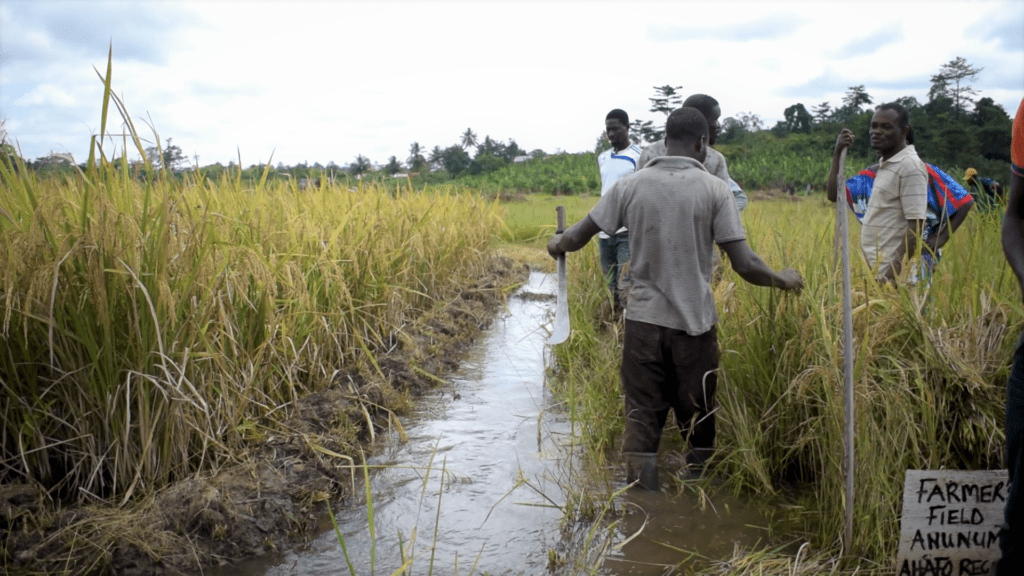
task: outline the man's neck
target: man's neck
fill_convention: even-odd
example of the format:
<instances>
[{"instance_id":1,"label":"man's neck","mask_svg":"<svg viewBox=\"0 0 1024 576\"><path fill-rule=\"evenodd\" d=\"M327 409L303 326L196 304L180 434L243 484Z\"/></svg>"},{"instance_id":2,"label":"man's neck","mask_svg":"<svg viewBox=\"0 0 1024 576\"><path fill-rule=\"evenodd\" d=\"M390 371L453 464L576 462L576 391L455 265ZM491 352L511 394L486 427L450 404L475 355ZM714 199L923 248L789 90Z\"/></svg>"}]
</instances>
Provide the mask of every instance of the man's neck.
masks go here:
<instances>
[{"instance_id":1,"label":"man's neck","mask_svg":"<svg viewBox=\"0 0 1024 576\"><path fill-rule=\"evenodd\" d=\"M672 156L688 158L692 159L698 162L702 162L696 155L693 150L688 147L672 145L666 144L666 156Z\"/></svg>"},{"instance_id":2,"label":"man's neck","mask_svg":"<svg viewBox=\"0 0 1024 576\"><path fill-rule=\"evenodd\" d=\"M887 161L911 145L905 144L901 146L893 149L884 154L881 154L880 157L882 161Z\"/></svg>"},{"instance_id":3,"label":"man's neck","mask_svg":"<svg viewBox=\"0 0 1024 576\"><path fill-rule=\"evenodd\" d=\"M629 147L630 144L631 143L627 142L620 146L614 143L612 147L614 152L617 153L622 151Z\"/></svg>"}]
</instances>

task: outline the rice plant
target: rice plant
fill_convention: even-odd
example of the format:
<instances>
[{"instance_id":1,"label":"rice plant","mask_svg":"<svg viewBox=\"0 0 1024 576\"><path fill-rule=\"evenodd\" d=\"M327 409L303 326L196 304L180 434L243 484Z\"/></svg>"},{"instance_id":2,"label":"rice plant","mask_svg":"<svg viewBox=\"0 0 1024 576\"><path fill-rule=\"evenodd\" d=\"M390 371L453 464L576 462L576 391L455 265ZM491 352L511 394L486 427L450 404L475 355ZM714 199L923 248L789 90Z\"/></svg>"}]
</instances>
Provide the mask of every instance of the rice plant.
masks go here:
<instances>
[{"instance_id":1,"label":"rice plant","mask_svg":"<svg viewBox=\"0 0 1024 576\"><path fill-rule=\"evenodd\" d=\"M23 165L0 160L0 327L4 353L0 357L0 447L0 480L31 479L70 501L117 496L123 503L139 490L151 490L230 461L253 431L285 416L295 399L333 384L341 372L361 373L377 392L369 411L385 411L404 400L381 376L376 354L397 345L409 323L422 313L457 297L467 277L481 266L500 221L495 204L480 197L442 190L415 192L372 185L350 189L329 186L303 193L282 181L243 182L240 171L212 181L200 173L170 174L167 170L139 171L128 165L124 152L135 149L146 161L143 139L112 88L110 63L105 71L101 132L94 137L87 169L65 180L38 178ZM118 140L107 133L108 114L113 107L128 132ZM113 163L110 146L121 146L122 160Z\"/></svg>"}]
</instances>

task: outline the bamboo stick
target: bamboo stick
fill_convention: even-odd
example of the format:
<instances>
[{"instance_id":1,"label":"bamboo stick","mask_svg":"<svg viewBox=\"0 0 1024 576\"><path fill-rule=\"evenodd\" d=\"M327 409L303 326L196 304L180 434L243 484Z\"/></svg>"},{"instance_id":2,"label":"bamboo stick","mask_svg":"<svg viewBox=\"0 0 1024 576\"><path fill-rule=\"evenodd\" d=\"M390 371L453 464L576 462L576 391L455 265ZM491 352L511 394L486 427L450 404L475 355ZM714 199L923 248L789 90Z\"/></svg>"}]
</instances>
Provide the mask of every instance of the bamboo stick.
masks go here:
<instances>
[{"instance_id":1,"label":"bamboo stick","mask_svg":"<svg viewBox=\"0 0 1024 576\"><path fill-rule=\"evenodd\" d=\"M844 198L845 192L844 172L847 149L843 148L840 155L837 179L836 220L836 239L841 253L843 301L843 319L845 426L845 515L844 550L848 555L852 548L855 463L854 438L854 413L852 319L851 283L847 205Z\"/></svg>"}]
</instances>

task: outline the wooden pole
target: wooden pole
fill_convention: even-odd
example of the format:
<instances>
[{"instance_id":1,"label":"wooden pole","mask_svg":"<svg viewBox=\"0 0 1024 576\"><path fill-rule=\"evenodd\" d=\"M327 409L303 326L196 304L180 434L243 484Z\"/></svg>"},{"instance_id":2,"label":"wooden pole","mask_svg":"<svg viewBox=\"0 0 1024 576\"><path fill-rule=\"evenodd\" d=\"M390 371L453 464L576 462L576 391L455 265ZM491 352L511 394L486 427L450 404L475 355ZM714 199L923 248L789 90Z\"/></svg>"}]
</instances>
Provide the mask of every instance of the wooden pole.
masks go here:
<instances>
[{"instance_id":1,"label":"wooden pole","mask_svg":"<svg viewBox=\"0 0 1024 576\"><path fill-rule=\"evenodd\" d=\"M852 320L851 283L847 204L846 206L844 169L847 150L844 148L840 154L837 186L836 217L836 230L837 242L840 247L842 261L844 374L845 424L845 515L844 548L846 554L852 551L855 464L854 439L854 411Z\"/></svg>"}]
</instances>

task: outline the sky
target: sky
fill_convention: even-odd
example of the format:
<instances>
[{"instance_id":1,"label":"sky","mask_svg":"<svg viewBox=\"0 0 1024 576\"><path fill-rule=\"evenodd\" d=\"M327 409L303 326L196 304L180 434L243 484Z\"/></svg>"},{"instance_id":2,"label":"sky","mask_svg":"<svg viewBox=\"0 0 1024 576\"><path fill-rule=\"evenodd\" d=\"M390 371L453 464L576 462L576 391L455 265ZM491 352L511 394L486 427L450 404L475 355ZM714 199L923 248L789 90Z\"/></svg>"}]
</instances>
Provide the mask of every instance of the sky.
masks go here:
<instances>
[{"instance_id":1,"label":"sky","mask_svg":"<svg viewBox=\"0 0 1024 576\"><path fill-rule=\"evenodd\" d=\"M634 119L664 122L664 115L649 111L655 86L681 86L681 94L706 93L719 100L725 118L753 112L770 128L791 104L838 106L849 87L863 85L876 105L906 95L925 103L932 75L958 56L982 70L970 86L1014 115L1024 92L1024 1L713 1L611 2L578 0L366 2L350 1L198 1L0 0L0 118L24 158L33 159L55 152L72 154L79 164L88 158L91 137L100 133L104 75L112 45L112 91L121 98L145 146L171 139L194 164L314 163L348 165L360 154L381 165L393 156L404 162L414 141L427 150L458 144L465 129L530 150L578 152L593 150L609 110L622 107ZM103 141L107 157L122 155L125 141L119 136ZM125 123L112 107L105 132L123 134Z\"/></svg>"}]
</instances>

